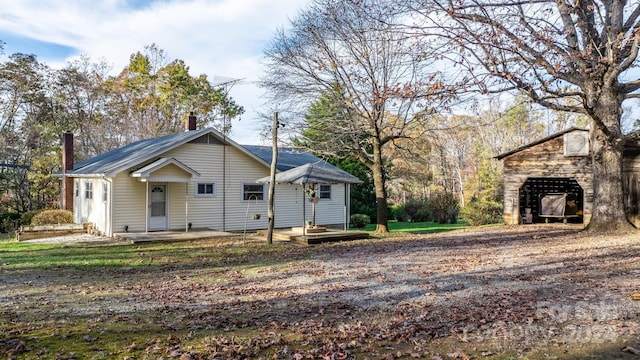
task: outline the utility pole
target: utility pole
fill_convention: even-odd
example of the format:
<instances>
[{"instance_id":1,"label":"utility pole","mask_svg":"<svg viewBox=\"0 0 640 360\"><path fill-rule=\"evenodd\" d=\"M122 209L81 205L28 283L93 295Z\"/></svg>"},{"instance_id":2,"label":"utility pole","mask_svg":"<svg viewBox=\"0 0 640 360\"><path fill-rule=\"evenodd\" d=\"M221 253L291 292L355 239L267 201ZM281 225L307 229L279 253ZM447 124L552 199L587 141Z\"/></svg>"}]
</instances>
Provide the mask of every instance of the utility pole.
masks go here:
<instances>
[{"instance_id":1,"label":"utility pole","mask_svg":"<svg viewBox=\"0 0 640 360\"><path fill-rule=\"evenodd\" d=\"M267 240L268 244L273 244L273 233L275 225L274 204L275 182L276 168L278 153L277 138L277 134L279 125L278 118L278 112L274 113L272 128L272 158L270 170L270 176L268 198L268 223Z\"/></svg>"}]
</instances>

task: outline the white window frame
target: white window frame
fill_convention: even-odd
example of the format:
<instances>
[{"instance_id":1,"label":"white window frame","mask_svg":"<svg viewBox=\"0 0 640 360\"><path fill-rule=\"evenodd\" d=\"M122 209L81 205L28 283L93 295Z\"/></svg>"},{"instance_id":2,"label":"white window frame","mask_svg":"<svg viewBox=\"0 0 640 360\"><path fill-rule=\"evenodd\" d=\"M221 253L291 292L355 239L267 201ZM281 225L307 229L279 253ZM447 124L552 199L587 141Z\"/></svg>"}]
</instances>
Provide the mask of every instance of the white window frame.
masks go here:
<instances>
[{"instance_id":1,"label":"white window frame","mask_svg":"<svg viewBox=\"0 0 640 360\"><path fill-rule=\"evenodd\" d=\"M93 200L93 184L92 182L87 180L86 182L85 180L85 199L91 200L92 198Z\"/></svg>"},{"instance_id":2,"label":"white window frame","mask_svg":"<svg viewBox=\"0 0 640 360\"><path fill-rule=\"evenodd\" d=\"M318 195L320 199L331 199L331 185L329 184L320 184L319 186Z\"/></svg>"},{"instance_id":3,"label":"white window frame","mask_svg":"<svg viewBox=\"0 0 640 360\"><path fill-rule=\"evenodd\" d=\"M215 182L197 182L195 185L194 193L196 197L216 197L217 195L217 187ZM212 190L212 192L207 194L206 189L207 186L211 186ZM201 184L203 187L204 185L205 192L201 193L199 192Z\"/></svg>"},{"instance_id":4,"label":"white window frame","mask_svg":"<svg viewBox=\"0 0 640 360\"><path fill-rule=\"evenodd\" d=\"M266 197L265 194L265 188L264 184L250 183L243 183L242 186L242 200L245 201L264 201ZM246 189L247 186L261 186L262 188L261 197L263 198L259 199L257 199L250 196L258 193L256 192L247 192Z\"/></svg>"},{"instance_id":5,"label":"white window frame","mask_svg":"<svg viewBox=\"0 0 640 360\"><path fill-rule=\"evenodd\" d=\"M80 181L78 180L77 179L74 183L74 187L75 197L79 197L80 195Z\"/></svg>"},{"instance_id":6,"label":"white window frame","mask_svg":"<svg viewBox=\"0 0 640 360\"><path fill-rule=\"evenodd\" d=\"M107 202L108 198L108 184L105 180L102 184L103 191L102 196L102 200L103 202Z\"/></svg>"}]
</instances>

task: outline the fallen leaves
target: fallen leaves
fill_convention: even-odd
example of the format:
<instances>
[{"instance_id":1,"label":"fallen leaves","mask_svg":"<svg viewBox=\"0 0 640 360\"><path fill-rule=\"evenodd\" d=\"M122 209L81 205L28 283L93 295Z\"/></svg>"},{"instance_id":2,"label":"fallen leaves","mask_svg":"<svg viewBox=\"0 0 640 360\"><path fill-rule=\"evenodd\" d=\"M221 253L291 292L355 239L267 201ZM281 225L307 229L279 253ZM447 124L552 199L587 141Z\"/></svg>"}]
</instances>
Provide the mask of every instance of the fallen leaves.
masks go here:
<instances>
[{"instance_id":1,"label":"fallen leaves","mask_svg":"<svg viewBox=\"0 0 640 360\"><path fill-rule=\"evenodd\" d=\"M33 358L46 347L37 345L41 335L93 349L118 347L104 344L114 340L113 334L125 328L132 337L121 340L120 347L107 355L112 358L220 359L273 357L287 359L465 359L498 356L507 351L525 353L551 346L564 347L569 354L572 346L620 341L640 334L637 302L631 290L639 287L636 269L640 251L637 241L577 236L575 231L526 227L432 236L409 236L399 240L380 240L292 249L291 253L262 253L257 249L242 249L242 256L228 250L228 259L214 261L201 254L194 263L180 263L181 257L173 257L172 264L159 267L102 268L45 272L26 283L18 273L4 272L11 286L0 290L0 295L12 302L0 304L1 329L11 329L0 342L0 355L24 353ZM201 242L185 251L219 252ZM143 250L159 257L170 257L152 246ZM69 348L61 358L73 356ZM72 329L84 328L90 336ZM544 230L544 237L534 234Z\"/></svg>"}]
</instances>

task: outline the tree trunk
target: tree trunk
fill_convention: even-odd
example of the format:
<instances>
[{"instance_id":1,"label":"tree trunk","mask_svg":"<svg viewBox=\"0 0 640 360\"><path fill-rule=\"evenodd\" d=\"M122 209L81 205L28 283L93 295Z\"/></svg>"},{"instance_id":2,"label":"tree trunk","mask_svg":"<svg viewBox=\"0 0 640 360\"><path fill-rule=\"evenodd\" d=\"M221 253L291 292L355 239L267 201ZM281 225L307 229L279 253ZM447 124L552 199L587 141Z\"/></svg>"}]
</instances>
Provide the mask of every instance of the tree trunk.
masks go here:
<instances>
[{"instance_id":1,"label":"tree trunk","mask_svg":"<svg viewBox=\"0 0 640 360\"><path fill-rule=\"evenodd\" d=\"M374 187L376 198L377 226L376 225L376 233L385 233L389 232L388 227L388 206L385 185L385 178L380 144L374 141L373 150L373 156L374 156L372 169Z\"/></svg>"},{"instance_id":2,"label":"tree trunk","mask_svg":"<svg viewBox=\"0 0 640 360\"><path fill-rule=\"evenodd\" d=\"M628 232L635 229L627 219L624 204L622 171L623 157L623 147L621 139L612 140L607 137L597 125L593 122L591 133L591 143L593 174L594 196L592 217L587 227L587 231L598 232Z\"/></svg>"}]
</instances>

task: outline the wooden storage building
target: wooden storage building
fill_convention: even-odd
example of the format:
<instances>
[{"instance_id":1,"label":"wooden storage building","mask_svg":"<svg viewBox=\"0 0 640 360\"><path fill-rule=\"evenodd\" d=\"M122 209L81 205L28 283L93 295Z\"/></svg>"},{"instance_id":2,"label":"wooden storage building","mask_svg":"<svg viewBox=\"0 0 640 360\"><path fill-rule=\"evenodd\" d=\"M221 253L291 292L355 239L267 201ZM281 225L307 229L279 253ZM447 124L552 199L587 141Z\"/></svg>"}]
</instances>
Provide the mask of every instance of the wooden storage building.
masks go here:
<instances>
[{"instance_id":1,"label":"wooden storage building","mask_svg":"<svg viewBox=\"0 0 640 360\"><path fill-rule=\"evenodd\" d=\"M572 222L588 224L591 217L594 192L588 129L571 128L497 156L496 158L503 161L504 169L504 219L506 224L536 223L554 221ZM640 227L639 205L640 199L640 148L636 146L629 146L625 149L623 169L625 200L628 218L636 227Z\"/></svg>"}]
</instances>

